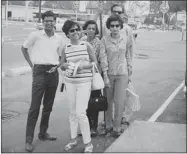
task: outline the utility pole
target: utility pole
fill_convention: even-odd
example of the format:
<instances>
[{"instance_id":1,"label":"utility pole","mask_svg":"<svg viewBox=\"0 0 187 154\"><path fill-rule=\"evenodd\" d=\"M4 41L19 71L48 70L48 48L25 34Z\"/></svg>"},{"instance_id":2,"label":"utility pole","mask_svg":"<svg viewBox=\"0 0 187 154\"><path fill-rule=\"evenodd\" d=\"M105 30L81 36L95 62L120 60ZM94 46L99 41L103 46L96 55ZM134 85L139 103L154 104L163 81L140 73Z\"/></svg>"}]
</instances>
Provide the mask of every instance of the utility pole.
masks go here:
<instances>
[{"instance_id":1,"label":"utility pole","mask_svg":"<svg viewBox=\"0 0 187 154\"><path fill-rule=\"evenodd\" d=\"M28 5L30 1L25 1L25 21L27 24L28 20Z\"/></svg>"},{"instance_id":2,"label":"utility pole","mask_svg":"<svg viewBox=\"0 0 187 154\"><path fill-rule=\"evenodd\" d=\"M7 0L5 6L5 25L7 28L8 24L8 0Z\"/></svg>"},{"instance_id":3,"label":"utility pole","mask_svg":"<svg viewBox=\"0 0 187 154\"><path fill-rule=\"evenodd\" d=\"M99 14L100 26L100 40L103 36L103 32L102 25L102 19L103 21L102 17L102 13ZM98 6L100 10L103 10L104 8L104 2L100 0L98 4L100 6Z\"/></svg>"},{"instance_id":4,"label":"utility pole","mask_svg":"<svg viewBox=\"0 0 187 154\"><path fill-rule=\"evenodd\" d=\"M39 0L39 21L37 22L41 23L41 0Z\"/></svg>"}]
</instances>

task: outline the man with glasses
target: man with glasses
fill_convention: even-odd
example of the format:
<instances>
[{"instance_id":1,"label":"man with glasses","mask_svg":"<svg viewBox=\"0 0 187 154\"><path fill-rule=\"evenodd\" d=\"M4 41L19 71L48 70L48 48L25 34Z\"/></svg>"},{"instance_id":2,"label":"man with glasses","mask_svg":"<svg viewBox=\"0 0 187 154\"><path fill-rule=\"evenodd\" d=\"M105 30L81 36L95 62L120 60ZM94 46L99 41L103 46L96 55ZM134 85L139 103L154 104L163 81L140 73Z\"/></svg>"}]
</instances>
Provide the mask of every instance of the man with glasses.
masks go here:
<instances>
[{"instance_id":1,"label":"man with glasses","mask_svg":"<svg viewBox=\"0 0 187 154\"><path fill-rule=\"evenodd\" d=\"M54 32L54 27L56 18L54 13L51 11L46 11L42 16L43 26L44 24L44 29L40 31L32 32L21 48L24 56L31 68L33 73L32 91L32 95L31 104L28 115L26 130L26 140L25 149L28 153L33 151L32 141L33 141L35 127L39 114L42 99L43 97L43 107L40 125L40 131L37 137L41 140L50 140L52 141L58 138L50 136L47 132L49 122L50 114L51 113L58 84L59 80L59 76L57 68L59 61L60 56L59 56L63 46L62 37L58 35ZM29 49L32 52L28 52Z\"/></svg>"}]
</instances>

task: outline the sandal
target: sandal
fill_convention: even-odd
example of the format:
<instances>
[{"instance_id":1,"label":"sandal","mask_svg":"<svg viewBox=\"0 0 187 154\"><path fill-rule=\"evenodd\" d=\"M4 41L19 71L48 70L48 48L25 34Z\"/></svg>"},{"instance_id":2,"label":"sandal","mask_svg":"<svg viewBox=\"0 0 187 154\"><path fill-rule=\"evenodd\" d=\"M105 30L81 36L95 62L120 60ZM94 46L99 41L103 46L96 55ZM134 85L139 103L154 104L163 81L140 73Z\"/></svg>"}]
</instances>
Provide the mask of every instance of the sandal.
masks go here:
<instances>
[{"instance_id":1,"label":"sandal","mask_svg":"<svg viewBox=\"0 0 187 154\"><path fill-rule=\"evenodd\" d=\"M94 144L90 143L86 145L84 153L92 153L93 151L93 145Z\"/></svg>"},{"instance_id":2,"label":"sandal","mask_svg":"<svg viewBox=\"0 0 187 154\"><path fill-rule=\"evenodd\" d=\"M69 151L70 150L78 144L77 140L73 140L75 141L70 141L64 148L65 151Z\"/></svg>"}]
</instances>

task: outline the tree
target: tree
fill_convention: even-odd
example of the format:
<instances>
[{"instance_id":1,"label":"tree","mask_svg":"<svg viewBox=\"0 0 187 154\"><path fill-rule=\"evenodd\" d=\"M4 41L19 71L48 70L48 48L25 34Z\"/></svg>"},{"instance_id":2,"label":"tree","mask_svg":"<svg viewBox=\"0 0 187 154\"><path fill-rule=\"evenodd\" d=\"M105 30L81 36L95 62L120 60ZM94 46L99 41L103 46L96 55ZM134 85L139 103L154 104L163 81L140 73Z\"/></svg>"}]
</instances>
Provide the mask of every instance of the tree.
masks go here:
<instances>
[{"instance_id":1,"label":"tree","mask_svg":"<svg viewBox=\"0 0 187 154\"><path fill-rule=\"evenodd\" d=\"M146 17L144 21L144 24L149 25L154 23L153 18L154 17L151 17L150 15Z\"/></svg>"},{"instance_id":2,"label":"tree","mask_svg":"<svg viewBox=\"0 0 187 154\"><path fill-rule=\"evenodd\" d=\"M15 1L11 0L13 1L8 1L8 4L11 5L16 5L25 6L25 1Z\"/></svg>"},{"instance_id":3,"label":"tree","mask_svg":"<svg viewBox=\"0 0 187 154\"><path fill-rule=\"evenodd\" d=\"M4 0L2 0L1 3L1 5L6 5L6 1Z\"/></svg>"},{"instance_id":4,"label":"tree","mask_svg":"<svg viewBox=\"0 0 187 154\"><path fill-rule=\"evenodd\" d=\"M29 6L36 7L40 6L39 5L39 1L35 1L33 0L29 2Z\"/></svg>"},{"instance_id":5,"label":"tree","mask_svg":"<svg viewBox=\"0 0 187 154\"><path fill-rule=\"evenodd\" d=\"M170 8L169 7L169 12L177 13L178 12L184 10L186 11L186 1L168 1L169 6Z\"/></svg>"},{"instance_id":6,"label":"tree","mask_svg":"<svg viewBox=\"0 0 187 154\"><path fill-rule=\"evenodd\" d=\"M160 6L162 3L162 1L150 1L150 14L155 14L153 15L159 16L160 10Z\"/></svg>"},{"instance_id":7,"label":"tree","mask_svg":"<svg viewBox=\"0 0 187 154\"><path fill-rule=\"evenodd\" d=\"M55 8L56 4L55 2L51 1L46 1L42 6L42 7L47 8Z\"/></svg>"},{"instance_id":8,"label":"tree","mask_svg":"<svg viewBox=\"0 0 187 154\"><path fill-rule=\"evenodd\" d=\"M144 15L144 12L148 10L149 4L147 2L137 1L128 1L125 5L126 11L129 16L134 16L132 17L136 16L140 16Z\"/></svg>"}]
</instances>

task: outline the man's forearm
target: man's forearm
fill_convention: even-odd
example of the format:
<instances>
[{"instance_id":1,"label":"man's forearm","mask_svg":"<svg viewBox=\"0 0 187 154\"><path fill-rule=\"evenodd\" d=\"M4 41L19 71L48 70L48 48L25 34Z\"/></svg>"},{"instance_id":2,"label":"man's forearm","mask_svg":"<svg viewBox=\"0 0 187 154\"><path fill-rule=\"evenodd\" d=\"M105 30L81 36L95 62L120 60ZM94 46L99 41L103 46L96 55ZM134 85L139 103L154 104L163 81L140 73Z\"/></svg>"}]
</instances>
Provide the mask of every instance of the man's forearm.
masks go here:
<instances>
[{"instance_id":1,"label":"man's forearm","mask_svg":"<svg viewBox=\"0 0 187 154\"><path fill-rule=\"evenodd\" d=\"M28 51L29 50L22 47L21 50L24 56L24 57L32 69L33 65L31 61L30 58Z\"/></svg>"}]
</instances>

